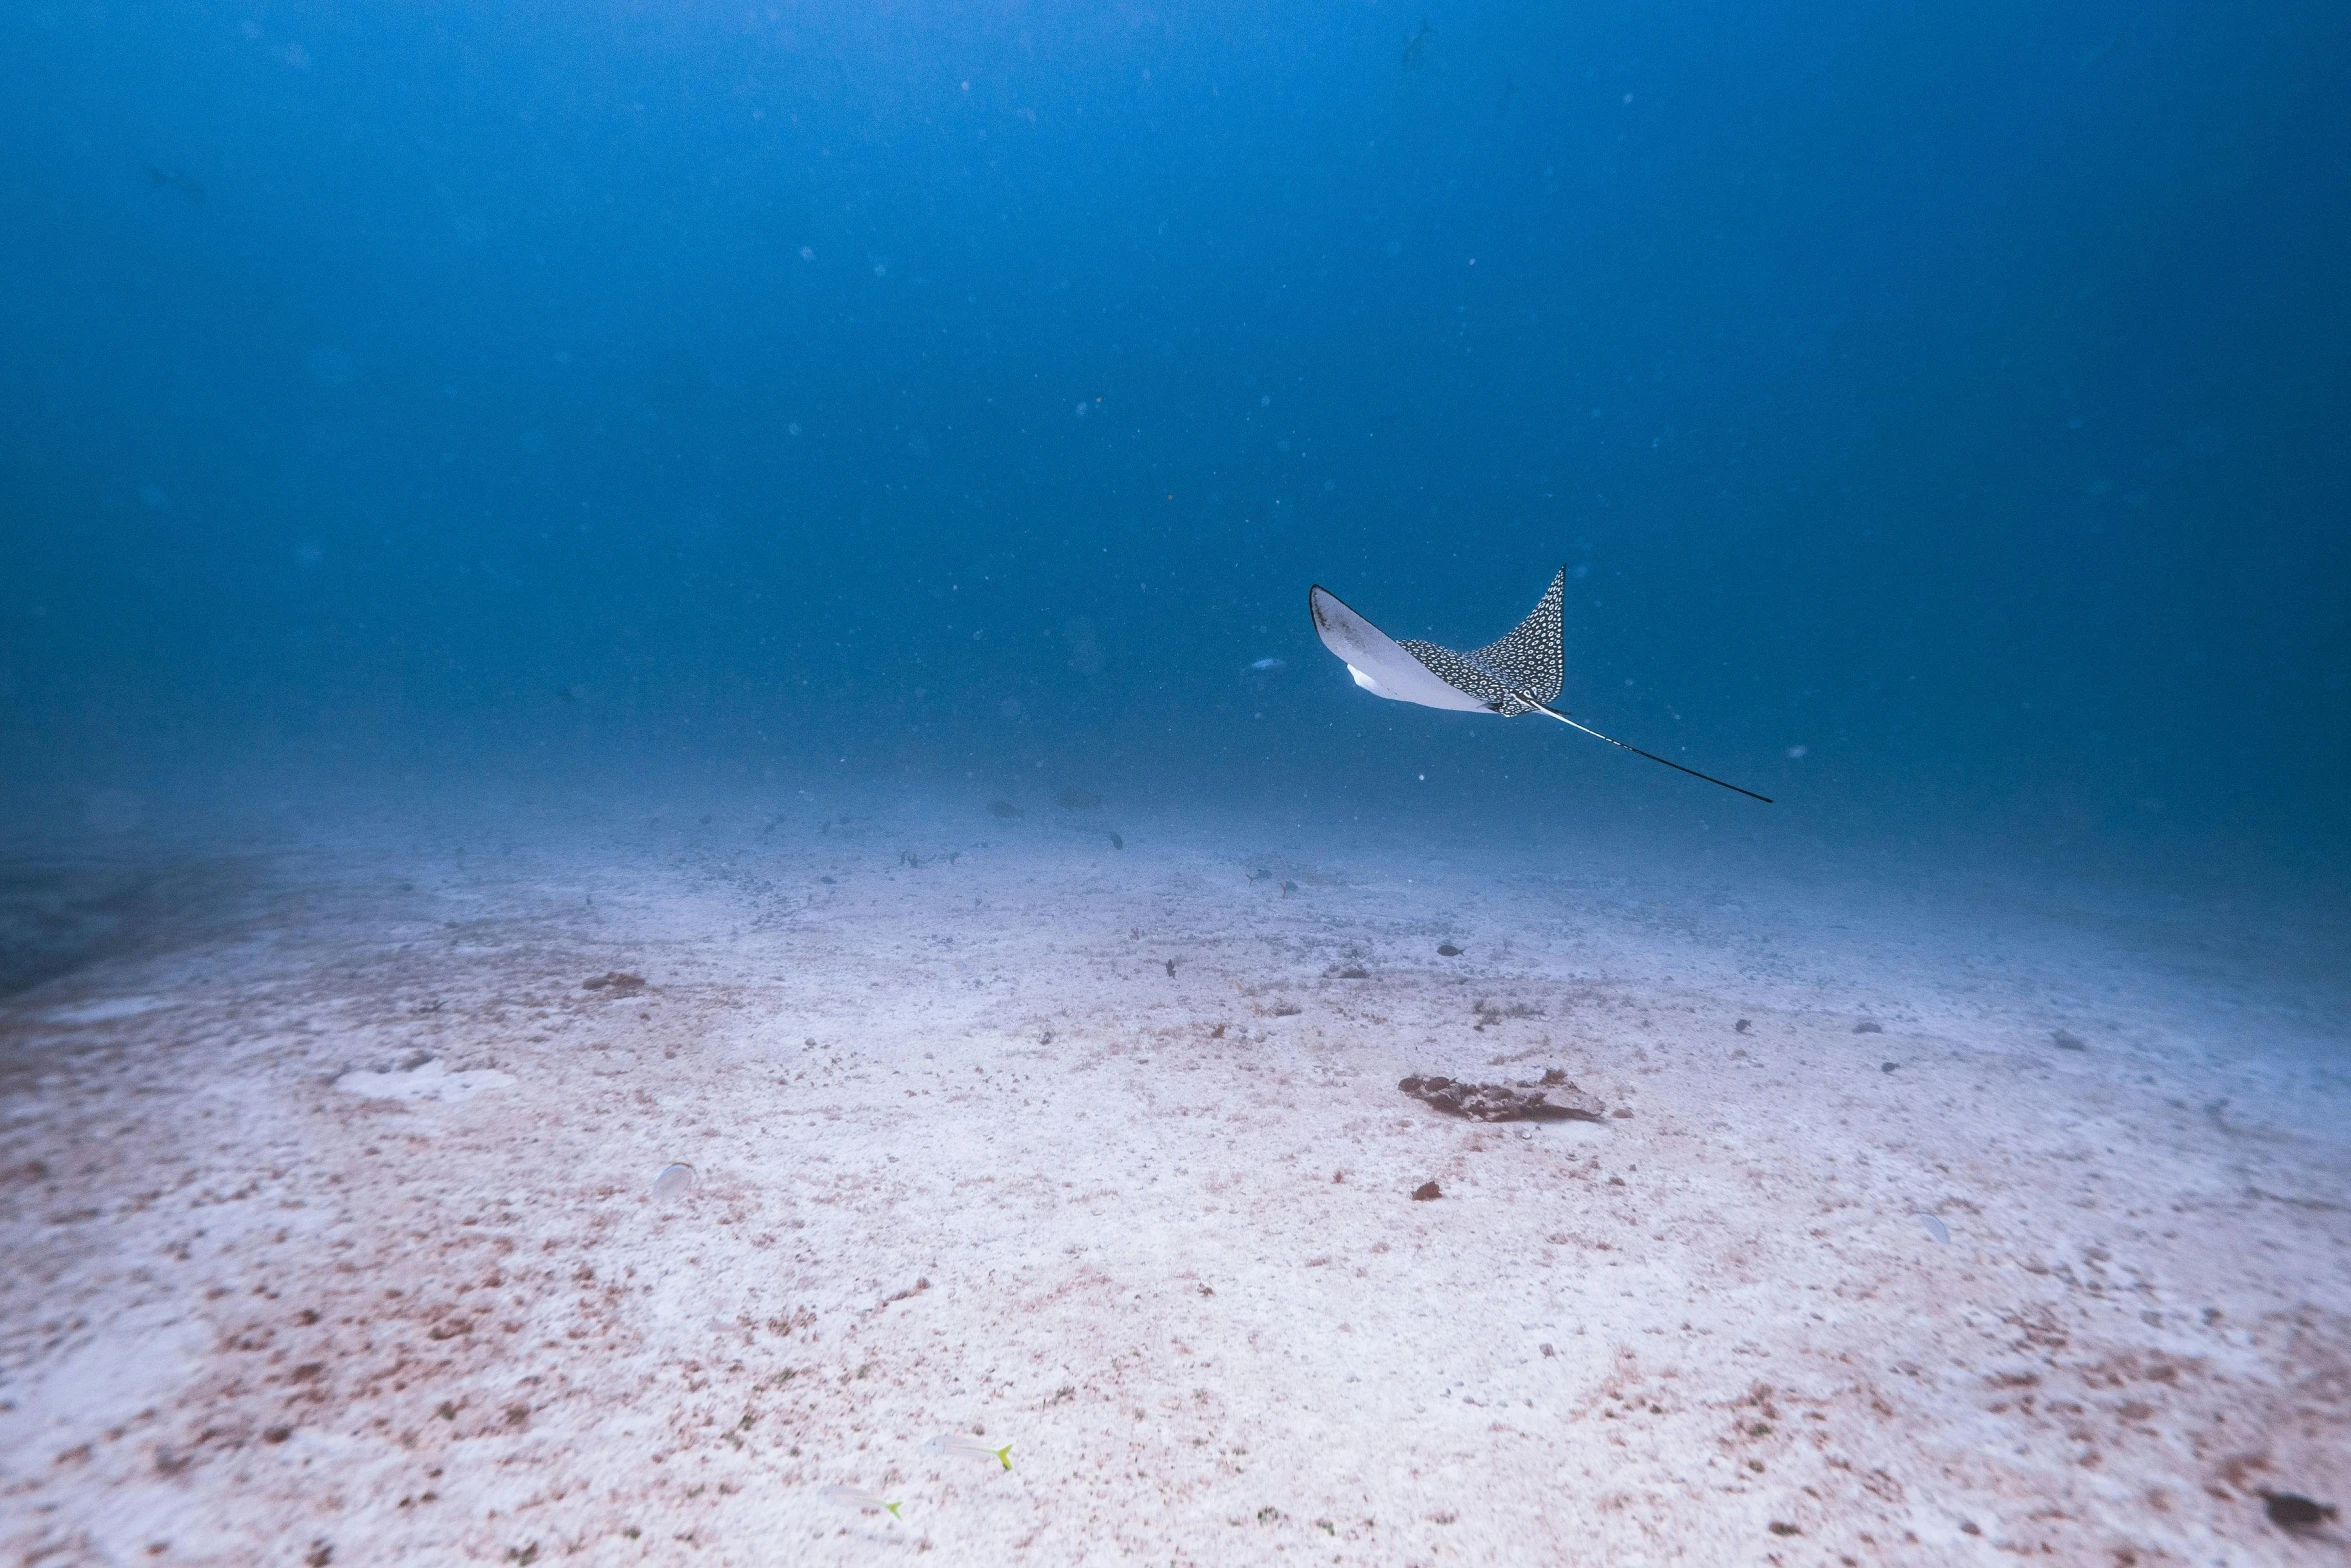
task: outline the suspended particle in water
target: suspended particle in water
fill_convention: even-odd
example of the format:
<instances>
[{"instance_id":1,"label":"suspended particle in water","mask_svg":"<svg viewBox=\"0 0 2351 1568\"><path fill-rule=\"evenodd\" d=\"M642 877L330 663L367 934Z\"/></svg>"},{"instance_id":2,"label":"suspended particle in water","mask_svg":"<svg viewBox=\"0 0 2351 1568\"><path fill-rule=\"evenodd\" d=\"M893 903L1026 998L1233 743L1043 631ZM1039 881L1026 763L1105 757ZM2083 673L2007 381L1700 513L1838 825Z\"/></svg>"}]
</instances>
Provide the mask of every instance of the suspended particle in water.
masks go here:
<instances>
[{"instance_id":1,"label":"suspended particle in water","mask_svg":"<svg viewBox=\"0 0 2351 1568\"><path fill-rule=\"evenodd\" d=\"M652 1194L657 1200L669 1201L681 1198L690 1193L695 1181L695 1171L689 1164L673 1163L663 1167L652 1183Z\"/></svg>"}]
</instances>

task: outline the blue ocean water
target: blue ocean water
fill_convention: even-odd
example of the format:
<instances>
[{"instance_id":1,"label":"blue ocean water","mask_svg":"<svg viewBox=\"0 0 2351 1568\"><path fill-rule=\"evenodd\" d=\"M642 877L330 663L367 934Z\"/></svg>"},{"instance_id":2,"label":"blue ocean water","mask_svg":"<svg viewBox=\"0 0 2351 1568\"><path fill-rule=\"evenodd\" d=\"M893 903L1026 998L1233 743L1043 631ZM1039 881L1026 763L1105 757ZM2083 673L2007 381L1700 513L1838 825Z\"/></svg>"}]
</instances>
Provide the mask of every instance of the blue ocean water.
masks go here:
<instances>
[{"instance_id":1,"label":"blue ocean water","mask_svg":"<svg viewBox=\"0 0 2351 1568\"><path fill-rule=\"evenodd\" d=\"M0 521L11 569L0 624L0 720L17 797L54 803L127 790L152 811L238 769L322 768L389 781L515 767L602 778L676 764L958 776L1031 767L1179 797L1283 796L1335 810L1744 821L1745 804L1548 726L1466 720L1372 702L1313 642L1303 597L1320 580L1398 634L1468 646L1501 634L1568 565L1568 707L1600 728L1757 787L1815 836L1993 834L2028 859L2058 853L2304 874L2342 866L2351 744L2347 402L2351 28L2339 6L1903 5L1766 13L1701 3L1589 5L124 5L31 0L0 17L0 157L11 216L0 252Z\"/></svg>"}]
</instances>

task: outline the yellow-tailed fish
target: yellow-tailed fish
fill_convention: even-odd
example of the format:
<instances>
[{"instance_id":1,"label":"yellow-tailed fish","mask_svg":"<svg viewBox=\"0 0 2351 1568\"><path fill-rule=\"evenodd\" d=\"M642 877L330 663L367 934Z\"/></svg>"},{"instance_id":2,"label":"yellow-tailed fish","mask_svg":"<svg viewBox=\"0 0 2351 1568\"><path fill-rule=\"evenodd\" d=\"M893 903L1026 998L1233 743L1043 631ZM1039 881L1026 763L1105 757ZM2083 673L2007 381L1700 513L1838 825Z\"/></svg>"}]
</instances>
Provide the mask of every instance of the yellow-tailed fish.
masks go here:
<instances>
[{"instance_id":1,"label":"yellow-tailed fish","mask_svg":"<svg viewBox=\"0 0 2351 1568\"><path fill-rule=\"evenodd\" d=\"M991 1458L997 1460L1004 1470L1010 1470L1009 1451L1012 1445L1008 1444L1000 1448L991 1448L976 1439L950 1434L941 1434L924 1443L924 1452L936 1454Z\"/></svg>"},{"instance_id":2,"label":"yellow-tailed fish","mask_svg":"<svg viewBox=\"0 0 2351 1568\"><path fill-rule=\"evenodd\" d=\"M822 1495L829 1501L863 1511L881 1510L887 1512L894 1518L900 1518L901 1503L887 1500L879 1495L854 1486L842 1485L828 1485L822 1489Z\"/></svg>"}]
</instances>

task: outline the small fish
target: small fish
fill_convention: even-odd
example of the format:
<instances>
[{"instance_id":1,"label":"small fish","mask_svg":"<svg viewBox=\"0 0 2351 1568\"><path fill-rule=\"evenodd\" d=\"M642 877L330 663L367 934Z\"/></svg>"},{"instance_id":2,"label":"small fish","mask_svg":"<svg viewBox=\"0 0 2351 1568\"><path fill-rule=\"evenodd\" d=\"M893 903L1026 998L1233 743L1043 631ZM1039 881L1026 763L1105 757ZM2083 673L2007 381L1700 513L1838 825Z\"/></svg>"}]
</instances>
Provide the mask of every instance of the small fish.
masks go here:
<instances>
[{"instance_id":1,"label":"small fish","mask_svg":"<svg viewBox=\"0 0 2351 1568\"><path fill-rule=\"evenodd\" d=\"M1439 956L1448 957L1457 957L1462 955L1463 950L1448 941L1440 944L1436 950Z\"/></svg>"},{"instance_id":2,"label":"small fish","mask_svg":"<svg viewBox=\"0 0 2351 1568\"><path fill-rule=\"evenodd\" d=\"M1269 656L1252 662L1248 667L1250 671L1260 673L1269 673L1287 668L1286 661L1278 657Z\"/></svg>"},{"instance_id":3,"label":"small fish","mask_svg":"<svg viewBox=\"0 0 2351 1568\"><path fill-rule=\"evenodd\" d=\"M144 167L152 189L175 189L192 201L201 201L204 196L203 188L183 172L150 164Z\"/></svg>"},{"instance_id":4,"label":"small fish","mask_svg":"<svg viewBox=\"0 0 2351 1568\"><path fill-rule=\"evenodd\" d=\"M821 1495L828 1501L863 1511L883 1510L895 1518L900 1518L901 1503L887 1500L877 1494L853 1486L841 1485L829 1485L822 1489Z\"/></svg>"},{"instance_id":5,"label":"small fish","mask_svg":"<svg viewBox=\"0 0 2351 1568\"><path fill-rule=\"evenodd\" d=\"M975 1439L949 1434L941 1434L928 1440L923 1446L925 1452L934 1454L991 1458L996 1459L1007 1472L1012 1468L1009 1461L1010 1444L997 1448L990 1448Z\"/></svg>"},{"instance_id":6,"label":"small fish","mask_svg":"<svg viewBox=\"0 0 2351 1568\"><path fill-rule=\"evenodd\" d=\"M1922 1223L1935 1241L1942 1244L1948 1244L1950 1239L1947 1227L1940 1218L1930 1213L1921 1212L1916 1216Z\"/></svg>"},{"instance_id":7,"label":"small fish","mask_svg":"<svg viewBox=\"0 0 2351 1568\"><path fill-rule=\"evenodd\" d=\"M1124 844L1123 837L1113 830L1108 836L1113 849L1123 851Z\"/></svg>"},{"instance_id":8,"label":"small fish","mask_svg":"<svg viewBox=\"0 0 2351 1568\"><path fill-rule=\"evenodd\" d=\"M2084 53L2079 60L2080 68L2087 69L2096 65L2122 46L2125 41L2125 34L2118 31Z\"/></svg>"}]
</instances>

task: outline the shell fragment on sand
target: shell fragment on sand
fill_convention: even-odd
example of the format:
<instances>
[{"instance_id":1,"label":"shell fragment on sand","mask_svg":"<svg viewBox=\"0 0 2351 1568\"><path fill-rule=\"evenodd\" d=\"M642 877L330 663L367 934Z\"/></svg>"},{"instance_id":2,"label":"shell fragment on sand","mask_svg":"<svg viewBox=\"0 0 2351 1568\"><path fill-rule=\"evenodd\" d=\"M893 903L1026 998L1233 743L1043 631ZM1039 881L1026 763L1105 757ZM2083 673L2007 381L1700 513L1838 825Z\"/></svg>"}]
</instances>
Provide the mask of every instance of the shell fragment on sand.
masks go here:
<instances>
[{"instance_id":1,"label":"shell fragment on sand","mask_svg":"<svg viewBox=\"0 0 2351 1568\"><path fill-rule=\"evenodd\" d=\"M671 1163L662 1168L651 1184L651 1193L658 1200L676 1200L690 1194L695 1183L696 1173L692 1166L682 1163Z\"/></svg>"},{"instance_id":2,"label":"shell fragment on sand","mask_svg":"<svg viewBox=\"0 0 2351 1568\"><path fill-rule=\"evenodd\" d=\"M1948 1244L1950 1240L1948 1228L1938 1216L1930 1213L1921 1212L1915 1216L1922 1224L1934 1241L1940 1244Z\"/></svg>"}]
</instances>

